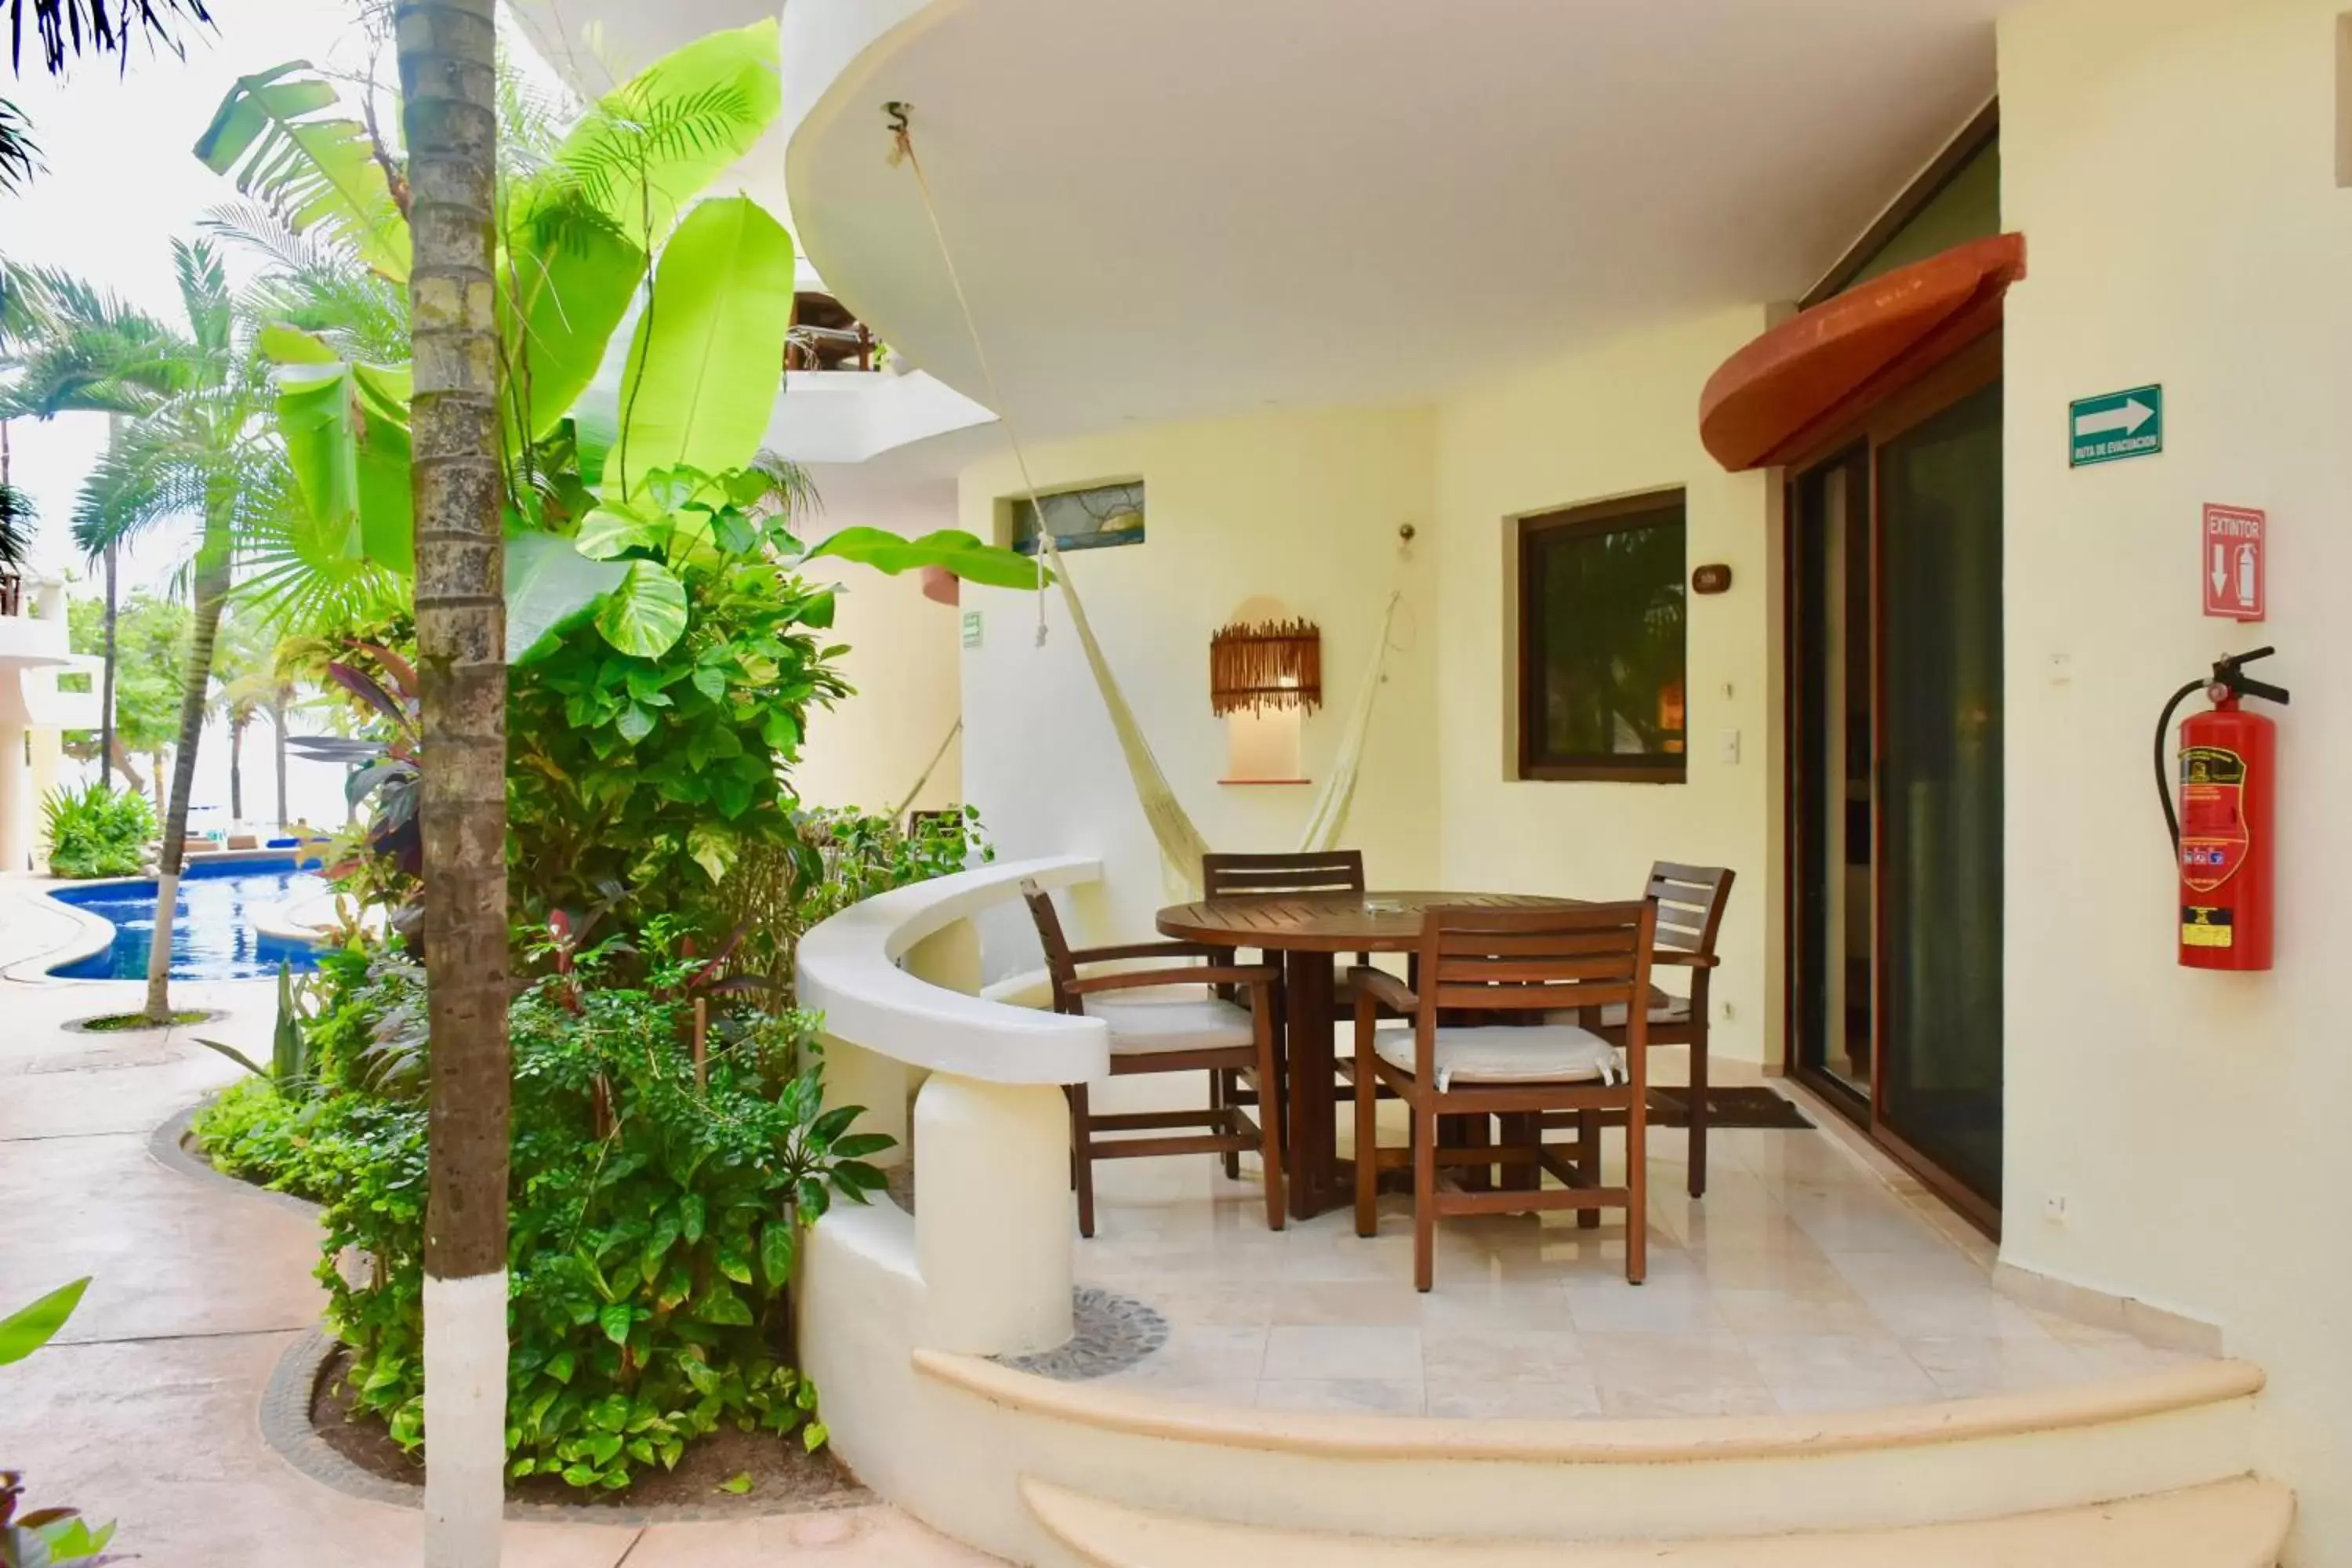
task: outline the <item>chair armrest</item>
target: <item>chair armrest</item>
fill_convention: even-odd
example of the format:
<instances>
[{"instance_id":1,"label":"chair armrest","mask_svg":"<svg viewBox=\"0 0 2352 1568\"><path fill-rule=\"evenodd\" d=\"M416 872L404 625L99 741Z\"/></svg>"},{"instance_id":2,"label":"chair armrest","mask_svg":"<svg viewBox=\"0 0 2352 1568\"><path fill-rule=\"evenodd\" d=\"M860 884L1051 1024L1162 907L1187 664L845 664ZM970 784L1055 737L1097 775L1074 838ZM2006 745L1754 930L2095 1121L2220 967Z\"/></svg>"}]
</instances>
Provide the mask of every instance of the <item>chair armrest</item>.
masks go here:
<instances>
[{"instance_id":1,"label":"chair armrest","mask_svg":"<svg viewBox=\"0 0 2352 1568\"><path fill-rule=\"evenodd\" d=\"M1171 941L1154 941L1075 950L1070 956L1075 963L1084 963L1125 959L1160 957L1182 957L1213 958L1228 953L1233 950L1198 943Z\"/></svg>"},{"instance_id":2,"label":"chair armrest","mask_svg":"<svg viewBox=\"0 0 2352 1568\"><path fill-rule=\"evenodd\" d=\"M1718 966L1720 962L1717 955L1672 951L1654 951L1651 959L1653 965L1673 965L1700 969L1711 969Z\"/></svg>"},{"instance_id":3,"label":"chair armrest","mask_svg":"<svg viewBox=\"0 0 2352 1568\"><path fill-rule=\"evenodd\" d=\"M1370 999L1399 1012L1411 1013L1418 1007L1418 997L1403 983L1386 972L1369 965L1360 965L1349 971L1349 983L1355 987L1359 1000Z\"/></svg>"},{"instance_id":4,"label":"chair armrest","mask_svg":"<svg viewBox=\"0 0 2352 1568\"><path fill-rule=\"evenodd\" d=\"M1064 984L1066 994L1079 995L1118 990L1182 984L1243 984L1271 987L1278 973L1270 965L1189 967L1125 972L1079 979Z\"/></svg>"}]
</instances>

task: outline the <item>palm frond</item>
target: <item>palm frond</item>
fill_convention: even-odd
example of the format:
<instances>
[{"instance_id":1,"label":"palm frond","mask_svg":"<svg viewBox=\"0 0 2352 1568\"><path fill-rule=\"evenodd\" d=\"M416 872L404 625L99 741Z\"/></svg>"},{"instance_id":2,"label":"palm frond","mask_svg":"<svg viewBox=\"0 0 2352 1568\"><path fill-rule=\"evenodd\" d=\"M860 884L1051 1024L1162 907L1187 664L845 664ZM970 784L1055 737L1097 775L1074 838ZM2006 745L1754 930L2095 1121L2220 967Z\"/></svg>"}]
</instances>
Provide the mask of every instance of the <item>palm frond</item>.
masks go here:
<instances>
[{"instance_id":1,"label":"palm frond","mask_svg":"<svg viewBox=\"0 0 2352 1568\"><path fill-rule=\"evenodd\" d=\"M29 121L18 106L5 99L0 99L0 193L14 193L25 187L44 166L38 143L32 135Z\"/></svg>"},{"instance_id":2,"label":"palm frond","mask_svg":"<svg viewBox=\"0 0 2352 1568\"><path fill-rule=\"evenodd\" d=\"M183 16L205 26L213 22L205 0L5 0L11 42L11 68L21 76L25 10L30 5L46 70L52 76L62 73L68 60L89 54L115 54L127 68L131 44L142 37L154 47L182 52L166 18Z\"/></svg>"},{"instance_id":3,"label":"palm frond","mask_svg":"<svg viewBox=\"0 0 2352 1568\"><path fill-rule=\"evenodd\" d=\"M811 517L822 510L823 502L814 479L805 467L768 448L761 449L749 468L768 479L768 488L761 500L791 522Z\"/></svg>"},{"instance_id":4,"label":"palm frond","mask_svg":"<svg viewBox=\"0 0 2352 1568\"><path fill-rule=\"evenodd\" d=\"M226 272L217 250L209 240L188 241L177 238L171 241L176 281L197 348L207 356L224 356L228 350L235 320L234 305Z\"/></svg>"},{"instance_id":5,"label":"palm frond","mask_svg":"<svg viewBox=\"0 0 2352 1568\"><path fill-rule=\"evenodd\" d=\"M123 423L78 491L71 521L72 538L86 558L96 560L111 545L134 540L172 521L202 514L205 498L205 476L200 466L190 461L169 421L141 419Z\"/></svg>"},{"instance_id":6,"label":"palm frond","mask_svg":"<svg viewBox=\"0 0 2352 1568\"><path fill-rule=\"evenodd\" d=\"M0 567L17 569L24 565L30 554L35 510L29 495L18 487L0 483Z\"/></svg>"},{"instance_id":7,"label":"palm frond","mask_svg":"<svg viewBox=\"0 0 2352 1568\"><path fill-rule=\"evenodd\" d=\"M674 98L658 97L658 70L618 89L601 103L550 172L560 180L575 187L604 211L624 216L635 201L624 199L650 162L689 156L724 144L753 125L753 108L742 92L729 86L714 86Z\"/></svg>"}]
</instances>

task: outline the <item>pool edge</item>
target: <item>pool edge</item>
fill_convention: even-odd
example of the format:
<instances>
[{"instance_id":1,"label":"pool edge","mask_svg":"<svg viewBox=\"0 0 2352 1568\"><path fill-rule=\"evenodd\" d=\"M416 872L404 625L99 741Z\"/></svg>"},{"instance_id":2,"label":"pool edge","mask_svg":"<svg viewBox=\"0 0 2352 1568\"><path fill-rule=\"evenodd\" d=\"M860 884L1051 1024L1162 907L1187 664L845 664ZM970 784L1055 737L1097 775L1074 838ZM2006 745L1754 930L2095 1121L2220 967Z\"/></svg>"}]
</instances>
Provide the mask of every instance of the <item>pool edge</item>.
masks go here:
<instances>
[{"instance_id":1,"label":"pool edge","mask_svg":"<svg viewBox=\"0 0 2352 1568\"><path fill-rule=\"evenodd\" d=\"M44 984L121 984L139 983L121 976L75 976L54 973L58 968L84 962L110 948L120 931L114 923L56 895L64 890L99 892L110 888L142 887L160 888L157 876L49 880L47 885L26 891L47 908L62 912L78 927L78 934L55 947L0 967L0 981ZM184 865L216 865L290 859L294 871L324 868L323 858L293 849L229 851L185 857ZM316 935L277 930L257 914L253 924L257 934L283 942L299 942L318 951L325 946ZM173 976L175 983L202 984L225 977ZM272 905L266 913L274 916L291 905Z\"/></svg>"}]
</instances>

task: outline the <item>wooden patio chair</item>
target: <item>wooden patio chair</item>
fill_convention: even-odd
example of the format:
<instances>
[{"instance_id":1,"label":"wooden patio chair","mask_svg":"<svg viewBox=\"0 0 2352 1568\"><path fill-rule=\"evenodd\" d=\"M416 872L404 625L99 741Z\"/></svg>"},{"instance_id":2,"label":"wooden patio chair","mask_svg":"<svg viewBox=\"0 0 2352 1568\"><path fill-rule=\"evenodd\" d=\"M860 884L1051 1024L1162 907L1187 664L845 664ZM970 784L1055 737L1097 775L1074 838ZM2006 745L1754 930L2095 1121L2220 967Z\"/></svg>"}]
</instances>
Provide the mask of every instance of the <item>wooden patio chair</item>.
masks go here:
<instances>
[{"instance_id":1,"label":"wooden patio chair","mask_svg":"<svg viewBox=\"0 0 2352 1568\"><path fill-rule=\"evenodd\" d=\"M1262 1100L1272 1100L1276 1075L1274 1023L1275 968L1220 962L1220 949L1165 941L1072 950L1049 896L1033 879L1020 885L1036 926L1052 983L1055 1011L1100 1018L1108 1028L1111 1076L1203 1070L1211 1079L1211 1103L1204 1109L1094 1115L1086 1084L1066 1086L1071 1109L1074 1176L1082 1237L1092 1237L1095 1228L1093 1166L1095 1160L1199 1153L1221 1154L1233 1170L1242 1151L1257 1152L1265 1167L1265 1208L1270 1230L1284 1228L1283 1173L1279 1123L1269 1116L1255 1121L1219 1087L1235 1078L1249 1080ZM1082 967L1107 962L1165 958L1207 961L1081 975ZM1247 1005L1216 994L1219 986L1247 994ZM1166 1129L1204 1129L1168 1135ZM1159 1132L1159 1136L1099 1136Z\"/></svg>"},{"instance_id":2,"label":"wooden patio chair","mask_svg":"<svg viewBox=\"0 0 2352 1568\"><path fill-rule=\"evenodd\" d=\"M1622 1053L1595 1032L1564 1022L1452 1027L1439 1024L1440 1010L1542 1015L1627 1004L1647 994L1657 906L1643 901L1549 909L1439 908L1426 912L1418 950L1417 986L1368 967L1355 971L1356 1224L1359 1236L1376 1235L1378 1172L1410 1163L1412 1172L1415 1285L1425 1292L1433 1285L1434 1221L1447 1215L1621 1207L1627 1211L1626 1279L1641 1284L1646 1268L1646 1013L1629 1013ZM1438 1179L1444 1167L1523 1167L1532 1175L1548 1170L1565 1184L1471 1191ZM1607 1112L1622 1116L1626 1136L1627 1174L1624 1187L1602 1187L1598 1118ZM1384 1150L1377 1146L1377 1089L1391 1087L1410 1109L1410 1148ZM1437 1137L1450 1117L1498 1121L1504 1131L1496 1142L1441 1148ZM1540 1119L1559 1111L1576 1115L1580 1139L1572 1149L1542 1143ZM1377 1027L1382 1006L1408 1016L1410 1026Z\"/></svg>"},{"instance_id":3,"label":"wooden patio chair","mask_svg":"<svg viewBox=\"0 0 2352 1568\"><path fill-rule=\"evenodd\" d=\"M1354 848L1316 853L1208 853L1202 857L1202 889L1207 899L1286 894L1364 893L1367 884L1361 851ZM1227 1077L1215 1085L1218 1104L1256 1104L1256 1100L1235 1077ZM1277 1099L1276 1119L1287 1123L1286 1079ZM1344 977L1335 993L1335 1003L1343 1009L1350 1004ZM1238 1176L1238 1155L1227 1155L1224 1167L1229 1177ZM1234 950L1220 950L1219 963L1233 962ZM1370 965L1371 954L1359 953L1359 964ZM1260 953L1261 962L1278 963L1275 955ZM1276 1007L1284 1005L1277 981Z\"/></svg>"},{"instance_id":4,"label":"wooden patio chair","mask_svg":"<svg viewBox=\"0 0 2352 1568\"><path fill-rule=\"evenodd\" d=\"M1653 964L1685 966L1692 971L1689 996L1677 996L1653 985L1648 989L1647 1045L1681 1045L1690 1049L1687 1192L1693 1200L1704 1197L1706 1181L1709 1001L1709 976L1719 962L1714 947L1734 879L1731 869L1655 862L1644 895L1656 909L1656 944L1651 955ZM1559 1022L1584 1022L1617 1045L1626 1045L1627 1007L1621 1003L1600 1008L1597 1019L1556 1018ZM1544 1126L1554 1129L1573 1125L1573 1118L1546 1117Z\"/></svg>"}]
</instances>

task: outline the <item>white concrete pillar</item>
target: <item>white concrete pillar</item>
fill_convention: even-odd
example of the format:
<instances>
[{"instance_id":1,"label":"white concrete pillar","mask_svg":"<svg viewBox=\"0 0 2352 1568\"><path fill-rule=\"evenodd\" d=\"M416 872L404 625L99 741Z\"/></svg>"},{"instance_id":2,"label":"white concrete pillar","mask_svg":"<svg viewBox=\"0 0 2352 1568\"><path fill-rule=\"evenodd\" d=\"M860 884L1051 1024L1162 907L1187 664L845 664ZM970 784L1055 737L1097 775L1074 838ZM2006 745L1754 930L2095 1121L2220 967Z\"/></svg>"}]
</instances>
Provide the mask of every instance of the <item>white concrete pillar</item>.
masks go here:
<instances>
[{"instance_id":1,"label":"white concrete pillar","mask_svg":"<svg viewBox=\"0 0 2352 1568\"><path fill-rule=\"evenodd\" d=\"M37 869L47 870L48 847L43 829L42 802L62 785L65 760L60 730L45 726L29 731L30 770L29 784L31 828L34 839L34 858Z\"/></svg>"},{"instance_id":2,"label":"white concrete pillar","mask_svg":"<svg viewBox=\"0 0 2352 1568\"><path fill-rule=\"evenodd\" d=\"M31 855L35 834L34 809L26 751L27 731L20 724L0 722L0 871L19 872L31 868Z\"/></svg>"},{"instance_id":3,"label":"white concrete pillar","mask_svg":"<svg viewBox=\"0 0 2352 1568\"><path fill-rule=\"evenodd\" d=\"M856 1131L883 1133L896 1140L895 1147L871 1158L869 1163L887 1168L901 1164L909 1158L910 1106L913 1093L913 1070L908 1065L828 1035L824 1038L824 1098L827 1108L857 1104L867 1109L856 1124Z\"/></svg>"},{"instance_id":4,"label":"white concrete pillar","mask_svg":"<svg viewBox=\"0 0 2352 1568\"><path fill-rule=\"evenodd\" d=\"M1071 1337L1074 1219L1066 1100L1057 1086L995 1084L934 1071L917 1096L914 1116L917 1254L925 1291L920 1342L930 1348L982 1355L1031 1354L1052 1349Z\"/></svg>"}]
</instances>

